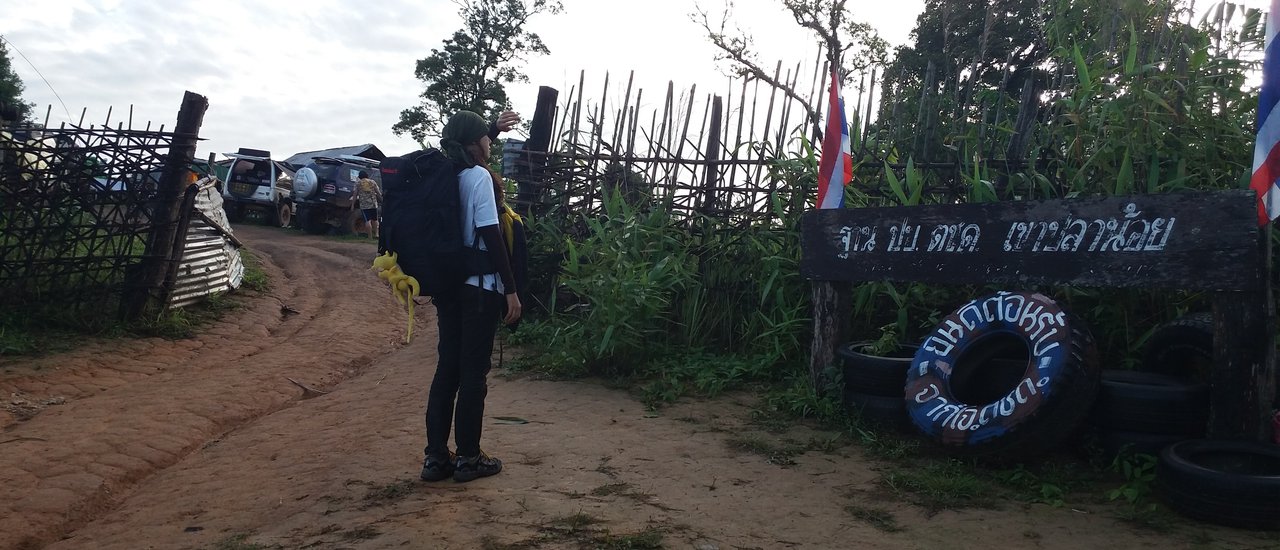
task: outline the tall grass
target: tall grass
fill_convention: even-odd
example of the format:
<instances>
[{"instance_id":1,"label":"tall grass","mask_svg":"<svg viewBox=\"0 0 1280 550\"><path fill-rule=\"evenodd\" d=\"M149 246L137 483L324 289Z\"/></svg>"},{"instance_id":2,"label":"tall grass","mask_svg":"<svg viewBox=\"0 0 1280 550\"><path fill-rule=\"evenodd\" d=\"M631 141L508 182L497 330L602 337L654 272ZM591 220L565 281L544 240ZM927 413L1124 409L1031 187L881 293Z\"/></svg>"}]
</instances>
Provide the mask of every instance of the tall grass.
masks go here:
<instances>
[{"instance_id":1,"label":"tall grass","mask_svg":"<svg viewBox=\"0 0 1280 550\"><path fill-rule=\"evenodd\" d=\"M592 373L650 380L649 392L656 400L669 400L687 388L712 394L747 382L781 376L787 367L803 360L808 327L807 285L798 276L798 234L795 224L739 228L709 217L678 218L660 205L637 206L618 193L607 194L602 216L577 220L581 230L576 236L534 224L534 240L562 239L563 260L552 283L556 286L548 317L524 325L516 338L536 350L533 362L546 371L568 376ZM534 250L555 247L534 243Z\"/></svg>"}]
</instances>

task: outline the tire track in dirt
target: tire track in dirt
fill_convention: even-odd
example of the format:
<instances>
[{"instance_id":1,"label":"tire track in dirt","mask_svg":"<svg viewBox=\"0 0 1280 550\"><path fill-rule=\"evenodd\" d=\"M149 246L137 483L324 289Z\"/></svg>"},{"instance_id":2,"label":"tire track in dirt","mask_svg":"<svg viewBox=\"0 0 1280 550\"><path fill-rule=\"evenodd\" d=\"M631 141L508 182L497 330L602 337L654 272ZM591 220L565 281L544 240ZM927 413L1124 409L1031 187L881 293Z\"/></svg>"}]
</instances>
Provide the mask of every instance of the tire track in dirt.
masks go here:
<instances>
[{"instance_id":1,"label":"tire track in dirt","mask_svg":"<svg viewBox=\"0 0 1280 550\"><path fill-rule=\"evenodd\" d=\"M357 374L379 357L394 350L404 323L367 267L375 252L372 243L331 241L268 228L242 227L236 232L262 259L273 285L270 293L247 297L245 310L235 311L189 340L169 341L158 339L94 341L77 350L35 359L6 359L0 363L0 399L23 399L38 405L27 421L8 413L0 421L0 548L36 548L55 540L116 506L137 484L239 426L291 405L299 399L301 390L285 379L290 377L318 389L331 388ZM301 313L286 315L284 305Z\"/></svg>"}]
</instances>

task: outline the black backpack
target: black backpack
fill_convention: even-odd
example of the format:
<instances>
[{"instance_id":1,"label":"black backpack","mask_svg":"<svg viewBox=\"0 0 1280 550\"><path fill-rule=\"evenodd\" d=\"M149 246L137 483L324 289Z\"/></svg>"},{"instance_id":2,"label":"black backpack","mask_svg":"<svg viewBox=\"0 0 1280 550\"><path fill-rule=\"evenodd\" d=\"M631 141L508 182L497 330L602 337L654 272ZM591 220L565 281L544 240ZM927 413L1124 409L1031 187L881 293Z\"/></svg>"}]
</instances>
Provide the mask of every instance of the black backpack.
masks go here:
<instances>
[{"instance_id":1,"label":"black backpack","mask_svg":"<svg viewBox=\"0 0 1280 550\"><path fill-rule=\"evenodd\" d=\"M379 241L379 254L389 252L397 254L400 270L418 280L423 295L437 297L454 292L469 275L495 272L485 251L463 245L461 208L458 175L461 168L437 149L427 149L383 160L380 164L384 197L384 209Z\"/></svg>"}]
</instances>

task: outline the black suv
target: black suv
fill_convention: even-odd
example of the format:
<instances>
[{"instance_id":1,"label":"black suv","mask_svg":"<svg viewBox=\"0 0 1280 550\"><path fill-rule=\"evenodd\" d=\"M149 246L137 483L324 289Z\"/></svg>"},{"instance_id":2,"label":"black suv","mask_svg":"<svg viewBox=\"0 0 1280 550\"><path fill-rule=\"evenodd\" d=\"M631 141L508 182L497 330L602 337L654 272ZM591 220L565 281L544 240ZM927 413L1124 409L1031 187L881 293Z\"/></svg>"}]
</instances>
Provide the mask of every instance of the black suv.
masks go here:
<instances>
[{"instance_id":1,"label":"black suv","mask_svg":"<svg viewBox=\"0 0 1280 550\"><path fill-rule=\"evenodd\" d=\"M293 195L300 227L308 233L323 234L332 231L341 234L363 230L364 220L358 208L353 205L353 194L360 172L364 172L381 186L381 178L378 169L379 161L356 156L344 156L338 157L316 157L294 175Z\"/></svg>"}]
</instances>

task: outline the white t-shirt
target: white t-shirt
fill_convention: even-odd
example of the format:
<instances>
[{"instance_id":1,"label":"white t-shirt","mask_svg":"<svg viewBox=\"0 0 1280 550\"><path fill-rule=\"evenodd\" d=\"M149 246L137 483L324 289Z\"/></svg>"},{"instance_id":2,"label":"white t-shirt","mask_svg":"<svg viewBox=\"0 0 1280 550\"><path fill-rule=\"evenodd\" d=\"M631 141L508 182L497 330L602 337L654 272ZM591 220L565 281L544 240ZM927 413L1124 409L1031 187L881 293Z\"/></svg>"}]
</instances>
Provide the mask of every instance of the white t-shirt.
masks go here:
<instances>
[{"instance_id":1,"label":"white t-shirt","mask_svg":"<svg viewBox=\"0 0 1280 550\"><path fill-rule=\"evenodd\" d=\"M476 246L482 250L487 250L483 239L478 237L477 228L499 224L492 179L486 167L477 165L459 172L460 203L462 207L462 236L464 246ZM496 273L472 276L467 279L466 283L484 289L493 290L501 294L505 292L499 275Z\"/></svg>"}]
</instances>

